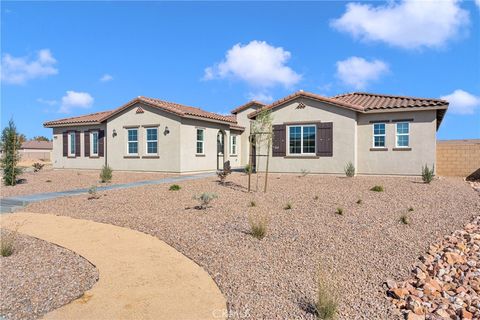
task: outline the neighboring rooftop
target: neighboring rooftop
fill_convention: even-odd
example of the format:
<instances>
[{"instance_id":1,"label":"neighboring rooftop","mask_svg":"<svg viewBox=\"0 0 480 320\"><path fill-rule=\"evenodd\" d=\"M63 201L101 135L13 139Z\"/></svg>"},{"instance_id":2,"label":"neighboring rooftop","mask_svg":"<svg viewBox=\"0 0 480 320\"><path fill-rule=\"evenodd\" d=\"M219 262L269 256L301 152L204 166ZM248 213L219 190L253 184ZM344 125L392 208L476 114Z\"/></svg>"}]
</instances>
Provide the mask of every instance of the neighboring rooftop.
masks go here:
<instances>
[{"instance_id":1,"label":"neighboring rooftop","mask_svg":"<svg viewBox=\"0 0 480 320\"><path fill-rule=\"evenodd\" d=\"M49 141L37 141L31 140L33 141L27 141L23 143L22 144L20 148L21 149L49 149L49 150L53 149L53 142Z\"/></svg>"},{"instance_id":2,"label":"neighboring rooftop","mask_svg":"<svg viewBox=\"0 0 480 320\"><path fill-rule=\"evenodd\" d=\"M175 114L181 117L196 117L236 124L236 117L233 115L222 115L202 110L200 108L188 106L153 98L139 96L118 108L113 110L89 114L76 117L67 118L50 121L44 123L44 127L49 127L62 126L76 124L96 124L101 123L137 103L142 103L151 107L161 109L167 112Z\"/></svg>"},{"instance_id":3,"label":"neighboring rooftop","mask_svg":"<svg viewBox=\"0 0 480 320\"><path fill-rule=\"evenodd\" d=\"M267 104L254 100L252 100L248 102L247 103L240 106L236 108L231 111L232 114L236 114L241 111L249 108L253 106L256 106L263 107Z\"/></svg>"}]
</instances>

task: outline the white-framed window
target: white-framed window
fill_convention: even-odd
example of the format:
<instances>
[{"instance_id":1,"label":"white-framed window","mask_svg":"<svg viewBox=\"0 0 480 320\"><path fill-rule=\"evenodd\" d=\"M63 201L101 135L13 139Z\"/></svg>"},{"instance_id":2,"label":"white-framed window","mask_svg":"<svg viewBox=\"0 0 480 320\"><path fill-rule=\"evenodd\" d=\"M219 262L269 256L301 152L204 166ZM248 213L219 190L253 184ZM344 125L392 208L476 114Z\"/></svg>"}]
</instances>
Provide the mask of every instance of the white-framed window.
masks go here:
<instances>
[{"instance_id":1,"label":"white-framed window","mask_svg":"<svg viewBox=\"0 0 480 320\"><path fill-rule=\"evenodd\" d=\"M73 157L77 156L76 155L76 133L74 132L69 132L68 135L68 156Z\"/></svg>"},{"instance_id":2,"label":"white-framed window","mask_svg":"<svg viewBox=\"0 0 480 320\"><path fill-rule=\"evenodd\" d=\"M373 147L376 148L384 148L386 145L386 140L385 142L386 136L386 127L385 123L374 123L373 126Z\"/></svg>"},{"instance_id":3,"label":"white-framed window","mask_svg":"<svg viewBox=\"0 0 480 320\"><path fill-rule=\"evenodd\" d=\"M409 146L409 123L407 122L400 122L396 123L396 147L403 148L408 148Z\"/></svg>"},{"instance_id":4,"label":"white-framed window","mask_svg":"<svg viewBox=\"0 0 480 320\"><path fill-rule=\"evenodd\" d=\"M99 132L97 131L93 131L91 132L90 133L90 156L98 156L98 146Z\"/></svg>"},{"instance_id":5,"label":"white-framed window","mask_svg":"<svg viewBox=\"0 0 480 320\"><path fill-rule=\"evenodd\" d=\"M197 128L196 131L196 154L204 154L204 147L205 133L205 129Z\"/></svg>"},{"instance_id":6,"label":"white-framed window","mask_svg":"<svg viewBox=\"0 0 480 320\"><path fill-rule=\"evenodd\" d=\"M158 154L158 128L146 128L146 153L147 155Z\"/></svg>"},{"instance_id":7,"label":"white-framed window","mask_svg":"<svg viewBox=\"0 0 480 320\"><path fill-rule=\"evenodd\" d=\"M315 125L293 125L288 127L288 148L289 154L307 154L316 154L316 133L317 129Z\"/></svg>"},{"instance_id":8,"label":"white-framed window","mask_svg":"<svg viewBox=\"0 0 480 320\"><path fill-rule=\"evenodd\" d=\"M131 129L127 129L127 153L130 155L137 155L138 153L138 130L137 128L133 128Z\"/></svg>"},{"instance_id":9,"label":"white-framed window","mask_svg":"<svg viewBox=\"0 0 480 320\"><path fill-rule=\"evenodd\" d=\"M230 152L231 155L237 155L237 139L238 139L237 135L231 135Z\"/></svg>"}]
</instances>

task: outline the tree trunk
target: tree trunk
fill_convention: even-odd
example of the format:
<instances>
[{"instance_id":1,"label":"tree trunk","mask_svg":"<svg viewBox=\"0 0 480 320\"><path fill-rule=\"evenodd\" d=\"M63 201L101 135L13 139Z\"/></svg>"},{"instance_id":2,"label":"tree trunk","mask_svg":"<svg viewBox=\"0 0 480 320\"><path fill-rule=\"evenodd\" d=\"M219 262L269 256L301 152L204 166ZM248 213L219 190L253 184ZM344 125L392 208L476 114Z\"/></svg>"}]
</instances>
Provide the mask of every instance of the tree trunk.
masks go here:
<instances>
[{"instance_id":1,"label":"tree trunk","mask_svg":"<svg viewBox=\"0 0 480 320\"><path fill-rule=\"evenodd\" d=\"M266 168L265 175L264 192L265 194L267 191L268 173L269 169L269 155L271 147L271 139L269 136L267 150Z\"/></svg>"}]
</instances>

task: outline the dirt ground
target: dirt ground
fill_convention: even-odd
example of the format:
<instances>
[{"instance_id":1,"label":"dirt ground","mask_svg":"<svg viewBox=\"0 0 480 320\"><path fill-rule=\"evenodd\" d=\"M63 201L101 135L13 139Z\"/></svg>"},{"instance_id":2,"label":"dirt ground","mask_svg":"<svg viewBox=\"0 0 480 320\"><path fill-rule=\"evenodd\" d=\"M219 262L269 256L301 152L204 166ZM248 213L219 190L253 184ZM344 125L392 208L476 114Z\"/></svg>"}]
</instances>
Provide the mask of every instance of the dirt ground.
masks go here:
<instances>
[{"instance_id":1,"label":"dirt ground","mask_svg":"<svg viewBox=\"0 0 480 320\"><path fill-rule=\"evenodd\" d=\"M430 184L423 184L419 178L397 177L355 177L271 175L268 192L247 193L247 176L234 172L226 186L220 185L214 177L180 183L181 191L168 191L169 185L148 186L107 192L98 200L87 200L86 196L69 197L31 204L25 209L30 212L53 213L124 226L156 236L191 258L209 272L227 298L230 319L315 319L312 305L315 301L319 273L333 296L338 298L340 319L394 319L399 317L398 313L387 300L381 284L388 279L399 280L405 278L418 257L423 254L430 244L464 225L480 212L480 197L469 185L460 179L436 179ZM261 240L251 237L248 218L253 216L262 216L268 220L267 236ZM200 203L192 198L203 192L213 192L218 196L205 211L194 208ZM408 215L411 222L408 226L399 221L403 214ZM369 191L375 185L384 186L384 192ZM338 208L343 208L343 216L336 213ZM284 209L287 203L291 204L291 209Z\"/></svg>"}]
</instances>

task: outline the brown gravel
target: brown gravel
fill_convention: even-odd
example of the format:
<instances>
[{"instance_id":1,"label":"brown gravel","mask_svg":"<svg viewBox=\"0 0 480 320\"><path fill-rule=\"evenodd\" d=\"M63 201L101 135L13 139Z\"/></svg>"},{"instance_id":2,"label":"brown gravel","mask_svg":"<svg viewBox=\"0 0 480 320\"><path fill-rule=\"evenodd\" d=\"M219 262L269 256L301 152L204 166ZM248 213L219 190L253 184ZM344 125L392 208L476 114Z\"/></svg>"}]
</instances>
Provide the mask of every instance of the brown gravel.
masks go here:
<instances>
[{"instance_id":1,"label":"brown gravel","mask_svg":"<svg viewBox=\"0 0 480 320\"><path fill-rule=\"evenodd\" d=\"M67 170L62 169L54 170L50 168L44 169L36 173L30 172L26 172L19 177L27 182L14 186L1 186L1 197L9 197L21 195L41 193L63 191L81 188L88 188L94 185L98 186L103 185L99 180L99 176L100 170ZM161 179L171 175L165 173L137 172L128 172L114 171L111 184L127 183L137 181Z\"/></svg>"},{"instance_id":2,"label":"brown gravel","mask_svg":"<svg viewBox=\"0 0 480 320\"><path fill-rule=\"evenodd\" d=\"M15 243L15 252L9 257L0 257L0 297L0 314L7 319L36 319L48 312L60 307L81 296L84 292L92 287L98 279L98 270L89 262L80 256L68 250L38 239L24 235L18 234ZM12 232L1 229L2 238Z\"/></svg>"},{"instance_id":3,"label":"brown gravel","mask_svg":"<svg viewBox=\"0 0 480 320\"><path fill-rule=\"evenodd\" d=\"M154 235L170 244L205 268L213 277L227 298L231 319L296 319L315 318L310 309L316 295L316 274L319 266L328 277L339 299L339 314L341 319L395 319L400 315L386 298L382 284L387 279L401 280L409 275L410 267L429 245L471 220L480 210L480 196L461 179L441 179L425 185L417 178L383 177L362 177L350 178L309 175L303 178L292 175L271 175L268 194L246 192L247 176L232 173L229 186L221 186L212 178L181 183L181 191L168 191L169 185L148 186L107 192L107 196L97 200L88 200L85 195L31 204L26 211L55 213L128 227ZM270 221L267 236L260 241L249 235L248 217L251 213L266 215ZM191 197L205 191L218 193L218 197L207 210L196 210L197 201ZM409 212L411 225L404 225L398 219L412 207L415 211ZM386 192L375 192L368 190L375 185L383 185ZM337 207L344 208L344 215L335 214ZM282 209L288 201L294 206L289 210ZM252 200L256 201L257 207L248 207Z\"/></svg>"}]
</instances>

